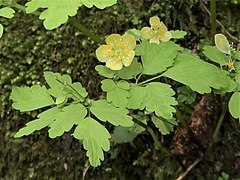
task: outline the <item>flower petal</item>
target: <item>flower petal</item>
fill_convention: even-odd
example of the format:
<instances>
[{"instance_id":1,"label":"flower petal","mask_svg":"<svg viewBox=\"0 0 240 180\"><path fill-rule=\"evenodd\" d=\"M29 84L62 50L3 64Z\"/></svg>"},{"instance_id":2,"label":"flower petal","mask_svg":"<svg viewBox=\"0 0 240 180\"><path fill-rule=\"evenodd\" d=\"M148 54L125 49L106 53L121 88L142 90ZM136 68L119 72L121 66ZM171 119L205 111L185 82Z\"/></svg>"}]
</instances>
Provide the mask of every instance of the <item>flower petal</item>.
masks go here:
<instances>
[{"instance_id":1,"label":"flower petal","mask_svg":"<svg viewBox=\"0 0 240 180\"><path fill-rule=\"evenodd\" d=\"M152 29L148 27L143 27L140 32L140 36L144 39L149 39L153 37L154 35L154 33Z\"/></svg>"},{"instance_id":2,"label":"flower petal","mask_svg":"<svg viewBox=\"0 0 240 180\"><path fill-rule=\"evenodd\" d=\"M158 37L157 36L153 36L155 37L151 38L149 42L152 43L154 43L159 44L160 42Z\"/></svg>"},{"instance_id":3,"label":"flower petal","mask_svg":"<svg viewBox=\"0 0 240 180\"><path fill-rule=\"evenodd\" d=\"M163 36L160 40L164 42L165 42L169 41L172 37L171 33L168 31L166 32L165 32Z\"/></svg>"},{"instance_id":4,"label":"flower petal","mask_svg":"<svg viewBox=\"0 0 240 180\"><path fill-rule=\"evenodd\" d=\"M123 66L122 61L121 61L110 60L106 62L106 67L107 67L113 70L118 70L122 69Z\"/></svg>"},{"instance_id":5,"label":"flower petal","mask_svg":"<svg viewBox=\"0 0 240 180\"><path fill-rule=\"evenodd\" d=\"M135 51L130 51L128 55L129 56L125 56L122 61L123 65L127 67L131 65L129 64L131 64L133 59L135 55Z\"/></svg>"},{"instance_id":6,"label":"flower petal","mask_svg":"<svg viewBox=\"0 0 240 180\"><path fill-rule=\"evenodd\" d=\"M122 42L120 43L125 44L126 44L128 49L133 50L136 46L136 41L134 37L134 36L128 34L124 34L122 37Z\"/></svg>"},{"instance_id":7,"label":"flower petal","mask_svg":"<svg viewBox=\"0 0 240 180\"><path fill-rule=\"evenodd\" d=\"M110 58L111 58L110 54L109 54L112 48L112 46L110 45L101 45L101 46L97 48L96 52L96 56L99 61L101 62L105 62Z\"/></svg>"},{"instance_id":8,"label":"flower petal","mask_svg":"<svg viewBox=\"0 0 240 180\"><path fill-rule=\"evenodd\" d=\"M154 29L160 26L160 21L159 17L155 16L153 17L151 17L149 21L150 24L153 29L154 27Z\"/></svg>"},{"instance_id":9,"label":"flower petal","mask_svg":"<svg viewBox=\"0 0 240 180\"><path fill-rule=\"evenodd\" d=\"M114 48L118 48L122 38L121 35L117 34L112 34L106 38L106 42L108 45L112 45Z\"/></svg>"}]
</instances>

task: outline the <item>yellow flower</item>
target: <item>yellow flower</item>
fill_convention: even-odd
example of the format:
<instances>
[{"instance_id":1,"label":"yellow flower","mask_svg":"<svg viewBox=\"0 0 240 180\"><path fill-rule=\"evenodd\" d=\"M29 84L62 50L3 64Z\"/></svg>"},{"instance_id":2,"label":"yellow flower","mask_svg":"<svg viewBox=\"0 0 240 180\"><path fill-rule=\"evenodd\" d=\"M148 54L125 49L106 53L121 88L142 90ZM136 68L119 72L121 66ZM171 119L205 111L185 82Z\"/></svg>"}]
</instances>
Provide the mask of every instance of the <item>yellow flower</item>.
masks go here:
<instances>
[{"instance_id":1,"label":"yellow flower","mask_svg":"<svg viewBox=\"0 0 240 180\"><path fill-rule=\"evenodd\" d=\"M112 34L106 38L106 44L108 45L102 45L96 50L96 54L97 58L100 62L105 62L107 67L113 70L118 70L122 69L123 65L127 67L128 66L130 65L135 55L135 53L134 49L136 46L136 42L135 38L131 35L127 34L125 34L122 36L118 34Z\"/></svg>"},{"instance_id":2,"label":"yellow flower","mask_svg":"<svg viewBox=\"0 0 240 180\"><path fill-rule=\"evenodd\" d=\"M159 41L166 42L170 40L172 36L170 32L169 32L167 28L162 21L161 23L159 17L155 16L150 18L149 22L151 26L152 27L143 27L140 32L141 37L144 39L150 39L150 43L154 43L158 44L161 42Z\"/></svg>"}]
</instances>

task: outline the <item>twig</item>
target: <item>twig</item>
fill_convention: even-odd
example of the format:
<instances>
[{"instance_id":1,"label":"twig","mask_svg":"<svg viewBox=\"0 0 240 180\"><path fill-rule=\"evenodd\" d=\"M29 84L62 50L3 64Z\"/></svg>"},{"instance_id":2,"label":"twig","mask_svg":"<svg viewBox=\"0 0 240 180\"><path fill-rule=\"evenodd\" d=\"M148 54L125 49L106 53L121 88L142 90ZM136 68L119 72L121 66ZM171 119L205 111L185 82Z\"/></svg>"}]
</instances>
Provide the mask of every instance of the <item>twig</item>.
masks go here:
<instances>
[{"instance_id":1,"label":"twig","mask_svg":"<svg viewBox=\"0 0 240 180\"><path fill-rule=\"evenodd\" d=\"M236 44L240 44L240 40L237 39L237 38L230 34L230 33L224 26L220 21L216 20L217 23L226 33ZM205 11L209 14L210 17L211 15L211 14L207 7L206 7L202 1L203 0L200 0L200 4Z\"/></svg>"},{"instance_id":2,"label":"twig","mask_svg":"<svg viewBox=\"0 0 240 180\"><path fill-rule=\"evenodd\" d=\"M181 180L196 166L201 160L202 162L203 157L200 157L194 161L193 164L190 165L185 172L178 177L177 180Z\"/></svg>"}]
</instances>

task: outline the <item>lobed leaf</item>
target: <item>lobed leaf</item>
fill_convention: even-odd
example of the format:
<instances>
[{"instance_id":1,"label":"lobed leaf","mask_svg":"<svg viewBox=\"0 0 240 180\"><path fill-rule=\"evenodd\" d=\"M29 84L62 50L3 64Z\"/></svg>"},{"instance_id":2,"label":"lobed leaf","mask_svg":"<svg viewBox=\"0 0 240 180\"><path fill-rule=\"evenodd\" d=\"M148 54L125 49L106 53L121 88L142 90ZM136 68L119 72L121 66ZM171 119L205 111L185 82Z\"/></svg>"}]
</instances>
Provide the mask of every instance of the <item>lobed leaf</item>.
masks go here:
<instances>
[{"instance_id":1,"label":"lobed leaf","mask_svg":"<svg viewBox=\"0 0 240 180\"><path fill-rule=\"evenodd\" d=\"M82 4L81 0L72 0L68 1L64 0L33 0L31 1L26 3L27 8L26 9L26 13L32 13L36 11L37 9L41 8L45 8L47 9L40 13L39 19L44 20L44 27L49 30L50 30L54 29L67 22L69 16L75 16L79 7L83 5Z\"/></svg>"},{"instance_id":2,"label":"lobed leaf","mask_svg":"<svg viewBox=\"0 0 240 180\"><path fill-rule=\"evenodd\" d=\"M94 167L101 165L101 161L100 160L104 161L104 156L103 151L109 151L110 149L110 143L109 141L110 135L107 129L95 120L90 117L88 117L81 121L80 121L73 134L74 137L83 141L83 146L86 151L87 149L87 155L89 158L90 164Z\"/></svg>"},{"instance_id":3,"label":"lobed leaf","mask_svg":"<svg viewBox=\"0 0 240 180\"><path fill-rule=\"evenodd\" d=\"M151 43L147 41L143 41L141 45L141 56L143 67L143 74L152 75L160 73L164 71L169 67L172 66L177 55L177 51L182 49L181 47L177 45L170 41L168 42L163 42L160 44Z\"/></svg>"},{"instance_id":4,"label":"lobed leaf","mask_svg":"<svg viewBox=\"0 0 240 180\"><path fill-rule=\"evenodd\" d=\"M107 121L112 124L116 126L120 125L123 126L128 127L133 125L132 117L128 116L128 110L124 108L117 108L110 104L105 100L100 100L96 101L93 101L92 105L90 108L91 113L92 113L100 120L104 122Z\"/></svg>"},{"instance_id":5,"label":"lobed leaf","mask_svg":"<svg viewBox=\"0 0 240 180\"><path fill-rule=\"evenodd\" d=\"M87 110L86 109L83 105L78 103L79 104L71 104L63 108L62 108L61 112L55 114L55 120L49 125L50 127L49 131L48 129L49 135L49 137L54 138L58 136L61 136L64 132L68 132L73 126L78 124L84 119L87 114Z\"/></svg>"},{"instance_id":6,"label":"lobed leaf","mask_svg":"<svg viewBox=\"0 0 240 180\"><path fill-rule=\"evenodd\" d=\"M110 79L106 79L102 81L102 90L106 92L107 92L107 100L110 104L112 102L115 107L120 107L124 108L126 107L128 102L128 98L130 95L128 91L130 88L129 84L127 81L121 80L116 83L112 80Z\"/></svg>"},{"instance_id":7,"label":"lobed leaf","mask_svg":"<svg viewBox=\"0 0 240 180\"><path fill-rule=\"evenodd\" d=\"M115 127L112 135L111 136L111 141L115 142L116 143L124 143L132 141L135 137L137 137L138 134L134 132L129 131L129 128L127 127L126 127L119 126Z\"/></svg>"},{"instance_id":8,"label":"lobed leaf","mask_svg":"<svg viewBox=\"0 0 240 180\"><path fill-rule=\"evenodd\" d=\"M104 9L105 8L113 5L117 3L117 0L81 0L84 6L85 6L89 8L93 8L91 7L95 6L100 9Z\"/></svg>"},{"instance_id":9,"label":"lobed leaf","mask_svg":"<svg viewBox=\"0 0 240 180\"><path fill-rule=\"evenodd\" d=\"M40 113L37 117L39 118L34 120L33 120L27 123L26 125L27 126L22 128L13 136L16 138L21 137L25 135L28 135L34 132L35 131L43 129L45 127L46 127L54 121L56 114L60 113L61 111L61 109L55 107Z\"/></svg>"},{"instance_id":10,"label":"lobed leaf","mask_svg":"<svg viewBox=\"0 0 240 180\"><path fill-rule=\"evenodd\" d=\"M0 16L7 18L11 18L15 16L14 15L15 12L12 8L8 7L3 7L5 8L1 8L0 11Z\"/></svg>"},{"instance_id":11,"label":"lobed leaf","mask_svg":"<svg viewBox=\"0 0 240 180\"><path fill-rule=\"evenodd\" d=\"M154 113L158 116L160 116L166 119L171 119L173 115L172 113L175 112L175 108L171 106L177 105L177 102L174 97L172 97L175 93L171 88L171 86L163 83L157 82L153 82L146 85L146 93L147 93L143 103L146 108L147 111L152 112L156 112Z\"/></svg>"},{"instance_id":12,"label":"lobed leaf","mask_svg":"<svg viewBox=\"0 0 240 180\"><path fill-rule=\"evenodd\" d=\"M13 108L22 111L30 111L49 106L54 104L54 102L52 98L49 94L45 86L35 85L31 87L14 87L11 93L10 98L14 101L12 105Z\"/></svg>"},{"instance_id":13,"label":"lobed leaf","mask_svg":"<svg viewBox=\"0 0 240 180\"><path fill-rule=\"evenodd\" d=\"M146 88L144 87L139 86L135 84L130 83L132 84L130 84L131 87L129 92L130 94L130 98L129 96L128 101L127 108L132 109L141 109L145 108L143 106L144 99L147 93L146 92Z\"/></svg>"},{"instance_id":14,"label":"lobed leaf","mask_svg":"<svg viewBox=\"0 0 240 180\"><path fill-rule=\"evenodd\" d=\"M228 62L228 56L227 58L226 54L223 53L218 50L217 47L213 46L204 46L203 50L204 50L203 52L205 56L206 56L212 61L218 63L221 67L227 64Z\"/></svg>"},{"instance_id":15,"label":"lobed leaf","mask_svg":"<svg viewBox=\"0 0 240 180\"><path fill-rule=\"evenodd\" d=\"M115 75L115 71L114 71L110 69L105 66L101 65L97 65L96 67L95 65L95 70L97 71L99 75L104 76L102 77L113 78Z\"/></svg>"},{"instance_id":16,"label":"lobed leaf","mask_svg":"<svg viewBox=\"0 0 240 180\"><path fill-rule=\"evenodd\" d=\"M169 119L167 120L160 117L152 116L152 120L151 118L152 121L159 130L163 136L164 135L170 134L171 131L172 133L174 129L173 128L174 125L177 125L177 122L173 119Z\"/></svg>"},{"instance_id":17,"label":"lobed leaf","mask_svg":"<svg viewBox=\"0 0 240 180\"><path fill-rule=\"evenodd\" d=\"M222 70L211 64L203 61L195 56L186 54L182 54L177 57L177 58L175 63L173 67L169 69L164 73L162 75L184 84L188 86L193 90L198 92L199 93L203 94L204 93L210 93L211 91L211 87L215 88L216 89L220 89L228 86L229 82L228 82L230 78L228 76L227 72Z\"/></svg>"}]
</instances>

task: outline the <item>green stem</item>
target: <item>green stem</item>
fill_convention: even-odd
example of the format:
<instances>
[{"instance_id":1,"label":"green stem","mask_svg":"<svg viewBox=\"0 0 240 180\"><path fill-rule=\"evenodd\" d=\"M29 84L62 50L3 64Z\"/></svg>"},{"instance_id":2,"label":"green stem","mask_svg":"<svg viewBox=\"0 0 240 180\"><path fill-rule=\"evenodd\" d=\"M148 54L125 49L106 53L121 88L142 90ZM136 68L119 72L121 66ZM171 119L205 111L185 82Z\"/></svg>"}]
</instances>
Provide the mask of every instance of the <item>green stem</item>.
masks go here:
<instances>
[{"instance_id":1,"label":"green stem","mask_svg":"<svg viewBox=\"0 0 240 180\"><path fill-rule=\"evenodd\" d=\"M85 35L91 38L91 39L99 44L105 44L105 41L100 38L97 36L87 28L83 25L77 21L75 17L71 17L70 19L69 17L69 22L70 22L76 27ZM14 7L25 12L26 12L26 7L22 5L16 3L12 3L11 6L12 7ZM32 13L33 14L39 16L40 14L39 10Z\"/></svg>"},{"instance_id":2,"label":"green stem","mask_svg":"<svg viewBox=\"0 0 240 180\"><path fill-rule=\"evenodd\" d=\"M216 0L211 0L210 4L211 18L211 32L212 44L214 44L214 37L216 33Z\"/></svg>"},{"instance_id":3,"label":"green stem","mask_svg":"<svg viewBox=\"0 0 240 180\"><path fill-rule=\"evenodd\" d=\"M159 75L154 77L139 83L138 85L142 85L149 82L159 78L163 75Z\"/></svg>"},{"instance_id":4,"label":"green stem","mask_svg":"<svg viewBox=\"0 0 240 180\"><path fill-rule=\"evenodd\" d=\"M165 148L160 142L161 141L158 141L157 137L152 129L147 125L138 120L133 118L133 121L140 126L144 128L149 132L153 139L156 145L159 149L161 151L168 155L172 155L171 154L168 150L168 149Z\"/></svg>"},{"instance_id":5,"label":"green stem","mask_svg":"<svg viewBox=\"0 0 240 180\"><path fill-rule=\"evenodd\" d=\"M223 107L223 109L221 113L220 117L217 123L217 125L213 134L212 139L208 147L208 149L210 149L215 141L219 132L220 128L222 124L228 108L228 105L229 97L225 98L227 99Z\"/></svg>"},{"instance_id":6,"label":"green stem","mask_svg":"<svg viewBox=\"0 0 240 180\"><path fill-rule=\"evenodd\" d=\"M91 39L99 44L105 44L105 41L97 36L92 32L84 26L78 21L77 20L75 17L71 17L69 20L69 22L70 22L76 27L85 35L91 38Z\"/></svg>"},{"instance_id":7,"label":"green stem","mask_svg":"<svg viewBox=\"0 0 240 180\"><path fill-rule=\"evenodd\" d=\"M177 107L175 105L176 114L177 118L184 128L189 132L191 132L191 131L187 123L184 118L183 118L181 113Z\"/></svg>"}]
</instances>

